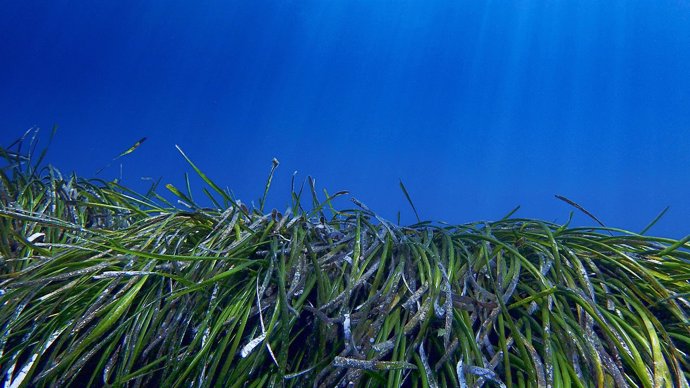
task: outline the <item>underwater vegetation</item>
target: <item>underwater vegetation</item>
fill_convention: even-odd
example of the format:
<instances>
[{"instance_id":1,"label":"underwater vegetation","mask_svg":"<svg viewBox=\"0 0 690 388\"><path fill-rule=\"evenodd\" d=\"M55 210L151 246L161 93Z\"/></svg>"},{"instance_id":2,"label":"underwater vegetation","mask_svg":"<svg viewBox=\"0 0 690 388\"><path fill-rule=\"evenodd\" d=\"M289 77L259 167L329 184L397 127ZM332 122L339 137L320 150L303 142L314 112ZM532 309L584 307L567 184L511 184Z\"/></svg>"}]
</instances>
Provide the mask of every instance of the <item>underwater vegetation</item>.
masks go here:
<instances>
[{"instance_id":1,"label":"underwater vegetation","mask_svg":"<svg viewBox=\"0 0 690 388\"><path fill-rule=\"evenodd\" d=\"M44 153L22 152L22 141L0 151L0 334L0 379L6 387L79 385L126 387L164 386L235 387L287 386L344 387L687 387L690 374L690 302L690 245L688 239L676 240L602 227L577 227L509 216L496 221L444 226L426 221L404 227L384 220L354 198L352 209L337 209L332 200L348 193L318 193L312 178L298 188L293 182L291 204L285 212L264 211L265 196L251 209L219 187L182 154L207 185L203 190L213 207L201 207L189 193L168 184L167 188L180 202L172 204L154 186L147 193L137 193L115 182L62 174L56 169L42 164ZM265 192L278 163L274 161Z\"/></svg>"}]
</instances>

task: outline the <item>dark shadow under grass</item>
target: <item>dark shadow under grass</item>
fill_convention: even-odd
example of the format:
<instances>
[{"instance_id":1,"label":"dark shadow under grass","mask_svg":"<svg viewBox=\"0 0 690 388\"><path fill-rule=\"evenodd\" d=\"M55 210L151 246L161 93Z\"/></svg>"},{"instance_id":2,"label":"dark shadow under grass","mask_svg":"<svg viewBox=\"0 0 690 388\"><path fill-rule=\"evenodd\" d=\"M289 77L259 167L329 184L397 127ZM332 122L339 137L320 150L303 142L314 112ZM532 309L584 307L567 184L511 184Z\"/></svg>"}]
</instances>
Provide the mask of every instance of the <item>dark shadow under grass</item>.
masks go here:
<instances>
[{"instance_id":1,"label":"dark shadow under grass","mask_svg":"<svg viewBox=\"0 0 690 388\"><path fill-rule=\"evenodd\" d=\"M1 150L4 165L0 171L0 380L7 386L207 386L230 387L289 386L555 387L687 387L690 368L689 294L690 258L687 241L646 236L611 228L571 228L537 220L513 218L455 226L420 223L404 228L381 219L356 200L357 210L336 210L330 201L344 192L320 200L311 180L306 190L293 190L292 206L283 214L248 208L231 197L189 162L207 184L214 208L201 208L179 189L167 186L185 205L182 211L158 196L155 189L143 196L111 182L62 175L54 168L33 164L19 151ZM311 202L307 211L300 203Z\"/></svg>"}]
</instances>

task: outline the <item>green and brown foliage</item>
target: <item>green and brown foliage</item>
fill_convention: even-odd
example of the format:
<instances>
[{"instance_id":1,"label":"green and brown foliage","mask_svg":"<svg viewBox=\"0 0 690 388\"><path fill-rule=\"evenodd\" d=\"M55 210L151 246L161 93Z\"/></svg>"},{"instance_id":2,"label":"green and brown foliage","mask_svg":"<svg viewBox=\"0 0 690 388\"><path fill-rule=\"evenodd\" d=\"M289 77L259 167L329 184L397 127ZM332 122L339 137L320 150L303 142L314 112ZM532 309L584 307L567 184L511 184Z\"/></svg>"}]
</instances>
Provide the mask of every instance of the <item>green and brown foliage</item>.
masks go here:
<instances>
[{"instance_id":1,"label":"green and brown foliage","mask_svg":"<svg viewBox=\"0 0 690 388\"><path fill-rule=\"evenodd\" d=\"M536 220L512 218L455 226L420 223L404 228L386 221L355 200L356 210L336 210L331 200L346 193L319 196L310 179L306 190L293 190L292 206L285 212L263 212L264 199L256 209L248 209L189 163L207 184L212 208L203 208L176 187L167 187L185 206L181 211L151 190L143 196L115 183L61 175L56 169L35 164L19 150L1 150L5 163L0 173L0 380L8 386L65 386L71 384L126 387L175 386L257 387L261 386L464 387L609 387L687 387L690 368L689 294L690 262L687 239L679 241L608 228L575 228ZM303 193L311 204L305 211Z\"/></svg>"}]
</instances>

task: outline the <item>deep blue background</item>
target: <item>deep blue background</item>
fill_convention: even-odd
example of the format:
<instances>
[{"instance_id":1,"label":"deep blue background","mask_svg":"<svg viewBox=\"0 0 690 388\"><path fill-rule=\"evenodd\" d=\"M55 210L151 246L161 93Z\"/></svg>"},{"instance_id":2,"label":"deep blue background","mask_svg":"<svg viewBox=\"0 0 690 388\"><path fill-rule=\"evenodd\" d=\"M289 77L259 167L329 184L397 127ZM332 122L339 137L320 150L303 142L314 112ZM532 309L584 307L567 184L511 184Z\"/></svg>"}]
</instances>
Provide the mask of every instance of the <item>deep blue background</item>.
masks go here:
<instances>
[{"instance_id":1,"label":"deep blue background","mask_svg":"<svg viewBox=\"0 0 690 388\"><path fill-rule=\"evenodd\" d=\"M399 209L405 224L414 219L397 182L402 177L422 217L456 223L499 218L519 203L523 207L517 215L564 222L572 208L553 197L557 193L577 201L607 224L638 231L668 204L672 209L651 233L678 238L690 232L690 0L407 1L347 0L256 1L5 1L0 8L0 140L5 147L31 126L40 126L46 136L55 122L60 126L48 159L59 168L90 176L144 135L149 139L140 148L100 174L109 180L121 174L125 184L146 187L141 177L157 177L180 186L188 167L173 146L177 143L211 177L247 203L260 197L274 155L281 161L268 205L283 209L289 204L289 181L293 171L317 177L317 185L333 191L347 189L381 215L394 221ZM577 224L594 223L578 213Z\"/></svg>"}]
</instances>

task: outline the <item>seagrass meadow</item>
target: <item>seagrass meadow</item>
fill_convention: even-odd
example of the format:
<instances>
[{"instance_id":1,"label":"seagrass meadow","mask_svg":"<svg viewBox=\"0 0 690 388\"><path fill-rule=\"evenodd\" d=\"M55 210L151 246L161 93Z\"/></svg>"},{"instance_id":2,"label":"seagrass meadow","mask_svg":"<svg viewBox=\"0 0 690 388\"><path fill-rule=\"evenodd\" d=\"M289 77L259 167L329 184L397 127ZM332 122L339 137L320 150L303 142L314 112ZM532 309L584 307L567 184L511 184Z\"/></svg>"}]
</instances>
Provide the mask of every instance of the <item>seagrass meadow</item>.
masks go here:
<instances>
[{"instance_id":1,"label":"seagrass meadow","mask_svg":"<svg viewBox=\"0 0 690 388\"><path fill-rule=\"evenodd\" d=\"M189 166L202 178L209 208L194 202L189 188L166 187L177 199L169 202L154 185L147 193L137 193L115 182L63 174L42 162L44 154L20 150L21 142L1 151L0 178L0 377L6 387L53 386L174 387L303 387L687 387L690 374L689 282L690 258L688 239L675 240L622 230L603 227L576 227L514 217L512 212L499 221L452 225L425 222L403 227L381 218L356 199L350 209L337 208L332 199L350 195L317 190L312 179L294 187L286 212L264 210L265 197L249 208L204 175L189 159ZM275 160L265 190L277 165Z\"/></svg>"}]
</instances>

